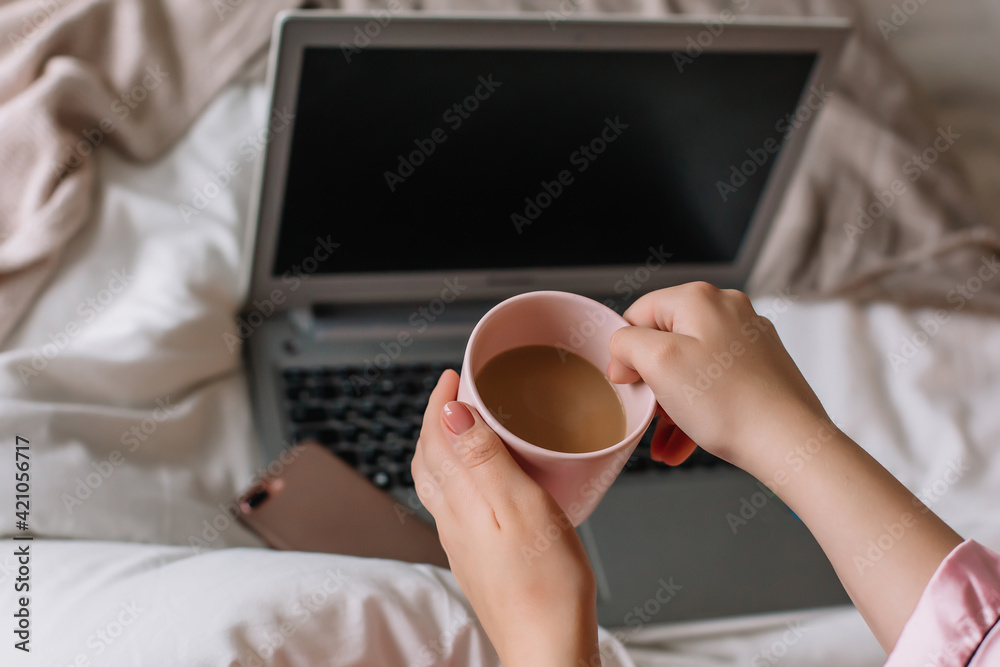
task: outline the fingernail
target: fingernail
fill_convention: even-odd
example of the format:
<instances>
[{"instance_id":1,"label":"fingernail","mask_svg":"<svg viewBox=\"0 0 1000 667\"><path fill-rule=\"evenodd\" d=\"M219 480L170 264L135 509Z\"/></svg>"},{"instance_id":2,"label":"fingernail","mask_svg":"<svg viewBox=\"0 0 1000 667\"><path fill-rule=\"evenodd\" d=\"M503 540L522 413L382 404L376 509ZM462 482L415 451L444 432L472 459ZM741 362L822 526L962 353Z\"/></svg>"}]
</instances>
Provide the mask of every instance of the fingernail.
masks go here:
<instances>
[{"instance_id":1,"label":"fingernail","mask_svg":"<svg viewBox=\"0 0 1000 667\"><path fill-rule=\"evenodd\" d=\"M469 410L463 403L456 401L451 401L444 406L443 411L444 420L448 427L454 434L459 435L470 429L475 423L475 419Z\"/></svg>"}]
</instances>

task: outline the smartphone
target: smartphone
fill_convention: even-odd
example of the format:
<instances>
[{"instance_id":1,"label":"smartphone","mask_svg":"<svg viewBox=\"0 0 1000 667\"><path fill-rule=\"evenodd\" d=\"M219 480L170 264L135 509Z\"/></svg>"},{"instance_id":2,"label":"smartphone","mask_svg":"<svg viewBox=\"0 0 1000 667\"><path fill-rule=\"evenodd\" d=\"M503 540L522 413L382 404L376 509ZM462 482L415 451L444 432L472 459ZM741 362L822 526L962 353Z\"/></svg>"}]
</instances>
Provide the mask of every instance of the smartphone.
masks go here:
<instances>
[{"instance_id":1,"label":"smartphone","mask_svg":"<svg viewBox=\"0 0 1000 667\"><path fill-rule=\"evenodd\" d=\"M307 441L296 445L290 450L291 462L283 466L278 474L263 478L238 498L241 522L253 530L270 546L277 549L339 554L390 559L448 567L448 561L434 528L410 511L401 511L396 502L336 456L315 442Z\"/></svg>"}]
</instances>

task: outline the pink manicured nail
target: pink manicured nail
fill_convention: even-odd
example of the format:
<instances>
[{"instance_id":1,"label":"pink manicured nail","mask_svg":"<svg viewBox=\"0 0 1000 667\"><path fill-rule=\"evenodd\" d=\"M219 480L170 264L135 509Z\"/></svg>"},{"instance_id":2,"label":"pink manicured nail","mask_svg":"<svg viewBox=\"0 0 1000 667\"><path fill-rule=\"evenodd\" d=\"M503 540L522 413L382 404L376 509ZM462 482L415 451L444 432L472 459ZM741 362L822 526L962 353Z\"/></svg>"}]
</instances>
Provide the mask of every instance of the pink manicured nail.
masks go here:
<instances>
[{"instance_id":1,"label":"pink manicured nail","mask_svg":"<svg viewBox=\"0 0 1000 667\"><path fill-rule=\"evenodd\" d=\"M451 401L444 406L443 411L444 420L449 428L454 434L459 435L470 429L475 424L475 420L468 408L462 403L458 401Z\"/></svg>"}]
</instances>

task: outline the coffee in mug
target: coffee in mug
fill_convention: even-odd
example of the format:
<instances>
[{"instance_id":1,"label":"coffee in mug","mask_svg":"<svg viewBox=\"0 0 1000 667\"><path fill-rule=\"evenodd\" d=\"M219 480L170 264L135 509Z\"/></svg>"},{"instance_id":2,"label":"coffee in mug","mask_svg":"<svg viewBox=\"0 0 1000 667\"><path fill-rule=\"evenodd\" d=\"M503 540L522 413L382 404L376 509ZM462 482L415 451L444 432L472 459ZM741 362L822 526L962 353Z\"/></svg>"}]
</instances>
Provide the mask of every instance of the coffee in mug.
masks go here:
<instances>
[{"instance_id":1,"label":"coffee in mug","mask_svg":"<svg viewBox=\"0 0 1000 667\"><path fill-rule=\"evenodd\" d=\"M571 453L593 452L613 446L626 437L626 414L618 392L600 369L580 355L566 349L548 345L526 345L509 349L488 360L475 376L475 383L484 404L497 421L515 435L532 444L553 451Z\"/></svg>"}]
</instances>

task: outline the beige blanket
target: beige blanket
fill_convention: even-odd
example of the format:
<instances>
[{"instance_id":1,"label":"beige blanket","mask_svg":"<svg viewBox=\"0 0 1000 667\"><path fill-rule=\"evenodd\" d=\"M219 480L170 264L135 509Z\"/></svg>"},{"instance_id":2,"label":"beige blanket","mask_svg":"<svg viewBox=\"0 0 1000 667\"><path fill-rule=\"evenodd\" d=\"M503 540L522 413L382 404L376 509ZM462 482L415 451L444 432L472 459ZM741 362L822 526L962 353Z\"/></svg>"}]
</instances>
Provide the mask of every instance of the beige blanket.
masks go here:
<instances>
[{"instance_id":1,"label":"beige blanket","mask_svg":"<svg viewBox=\"0 0 1000 667\"><path fill-rule=\"evenodd\" d=\"M65 248L87 223L94 205L94 151L115 150L137 161L159 157L185 130L219 89L253 64L258 74L275 12L296 5L293 0L20 0L0 7L0 307L0 341L6 338L51 274ZM758 293L787 289L799 296L887 299L915 305L963 306L1000 313L1000 281L990 281L1000 238L984 226L948 149L963 138L963 127L937 127L910 82L890 58L872 25L864 25L846 52L834 95L826 105L747 291ZM548 11L567 17L614 11L658 14L695 13L717 18L724 7L743 17L759 14L818 14L855 16L854 5L836 0L665 0L662 7L649 0L522 0L521 9ZM501 9L518 0L443 0L423 4L429 9ZM344 5L347 10L368 11L363 1Z\"/></svg>"},{"instance_id":2,"label":"beige blanket","mask_svg":"<svg viewBox=\"0 0 1000 667\"><path fill-rule=\"evenodd\" d=\"M216 93L237 75L254 55L266 49L275 12L297 5L295 0L20 0L0 6L0 341L5 339L46 283L66 247L88 221L94 208L94 151L114 150L142 162L159 156L177 140Z\"/></svg>"}]
</instances>

